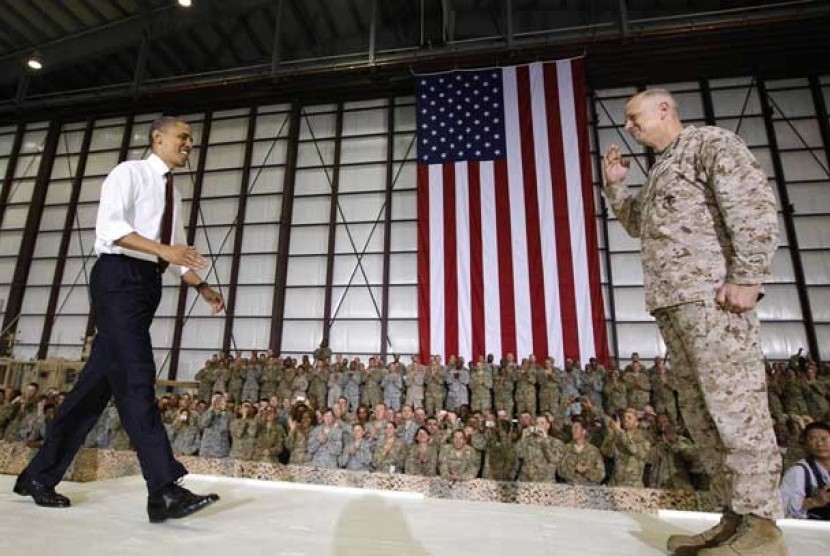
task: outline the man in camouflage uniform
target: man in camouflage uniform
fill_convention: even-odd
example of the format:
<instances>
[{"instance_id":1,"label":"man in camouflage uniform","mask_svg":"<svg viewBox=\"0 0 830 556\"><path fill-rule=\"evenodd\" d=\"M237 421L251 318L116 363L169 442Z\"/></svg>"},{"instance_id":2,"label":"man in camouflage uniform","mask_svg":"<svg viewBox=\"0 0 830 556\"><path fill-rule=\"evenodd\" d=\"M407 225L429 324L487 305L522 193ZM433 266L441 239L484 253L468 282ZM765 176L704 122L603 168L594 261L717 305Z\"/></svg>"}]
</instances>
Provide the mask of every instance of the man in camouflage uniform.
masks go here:
<instances>
[{"instance_id":1,"label":"man in camouflage uniform","mask_svg":"<svg viewBox=\"0 0 830 556\"><path fill-rule=\"evenodd\" d=\"M378 404L383 402L382 390L381 386L386 370L379 366L375 357L370 357L367 368L364 374L364 383L363 390L361 394L361 402L369 407L374 407Z\"/></svg>"},{"instance_id":2,"label":"man in camouflage uniform","mask_svg":"<svg viewBox=\"0 0 830 556\"><path fill-rule=\"evenodd\" d=\"M470 377L470 388L472 396L471 410L475 411L483 411L492 409L492 394L493 380L492 376L487 370L484 361L481 360L476 363L475 369Z\"/></svg>"},{"instance_id":3,"label":"man in camouflage uniform","mask_svg":"<svg viewBox=\"0 0 830 556\"><path fill-rule=\"evenodd\" d=\"M773 519L783 516L778 488L781 465L768 409L758 319L754 309L778 243L778 226L775 196L762 169L742 140L731 132L716 127L683 127L672 95L664 90L643 91L630 99L625 108L626 129L637 142L660 153L644 187L632 196L623 183L628 171L617 146L611 146L604 155L605 194L622 226L633 236L641 239L647 310L654 315L673 360L683 419L690 431L713 480L712 489L726 509L720 524L698 536L671 536L668 550L703 548L701 556L786 553L783 538Z\"/></svg>"},{"instance_id":4,"label":"man in camouflage uniform","mask_svg":"<svg viewBox=\"0 0 830 556\"><path fill-rule=\"evenodd\" d=\"M537 381L539 388L539 412L549 412L558 418L562 417L560 410L561 390L559 382L560 375L555 368L555 362L554 358L547 358L543 367L537 375Z\"/></svg>"},{"instance_id":5,"label":"man in camouflage uniform","mask_svg":"<svg viewBox=\"0 0 830 556\"><path fill-rule=\"evenodd\" d=\"M669 416L661 413L657 418L657 439L647 459L648 478L648 486L652 488L693 490L690 473L698 461L698 454L694 443L689 439L676 433L675 428Z\"/></svg>"},{"instance_id":6,"label":"man in camouflage uniform","mask_svg":"<svg viewBox=\"0 0 830 556\"><path fill-rule=\"evenodd\" d=\"M444 402L446 394L445 384L445 373L443 369L440 365L437 357L433 357L425 378L425 403L424 407L428 416L436 416L438 411L444 409Z\"/></svg>"},{"instance_id":7,"label":"man in camouflage uniform","mask_svg":"<svg viewBox=\"0 0 830 556\"><path fill-rule=\"evenodd\" d=\"M286 359L279 375L278 387L277 394L281 400L292 398L294 380L297 372L295 362L289 358Z\"/></svg>"},{"instance_id":8,"label":"man in camouflage uniform","mask_svg":"<svg viewBox=\"0 0 830 556\"><path fill-rule=\"evenodd\" d=\"M417 356L413 356L411 364L408 371L405 376L405 403L416 409L423 408L424 402L425 367L420 364Z\"/></svg>"},{"instance_id":9,"label":"man in camouflage uniform","mask_svg":"<svg viewBox=\"0 0 830 556\"><path fill-rule=\"evenodd\" d=\"M644 487L643 478L645 465L651 446L641 429L639 429L637 410L633 408L627 408L620 419L608 419L608 432L601 446L601 451L605 456L614 460L614 470L609 484L613 486Z\"/></svg>"},{"instance_id":10,"label":"man in camouflage uniform","mask_svg":"<svg viewBox=\"0 0 830 556\"><path fill-rule=\"evenodd\" d=\"M532 415L536 415L537 405L536 382L536 372L531 368L529 360L523 359L522 363L516 379L515 399L517 412L527 412Z\"/></svg>"},{"instance_id":11,"label":"man in camouflage uniform","mask_svg":"<svg viewBox=\"0 0 830 556\"><path fill-rule=\"evenodd\" d=\"M494 399L494 403L496 411L503 410L511 419L514 414L514 408L515 404L514 399L515 377L515 364L511 362L501 366L494 367L494 380L493 385Z\"/></svg>"},{"instance_id":12,"label":"man in camouflage uniform","mask_svg":"<svg viewBox=\"0 0 830 556\"><path fill-rule=\"evenodd\" d=\"M309 438L307 449L312 458L312 466L321 468L338 469L338 459L342 453L344 444L343 440L344 436L343 431L335 421L333 413L331 409L326 409L323 415L323 423L313 429Z\"/></svg>"},{"instance_id":13,"label":"man in camouflage uniform","mask_svg":"<svg viewBox=\"0 0 830 556\"><path fill-rule=\"evenodd\" d=\"M474 449L470 446L466 444L466 438L463 430L455 430L452 435L452 444L439 452L439 473L442 478L457 481L475 479L479 469L479 457Z\"/></svg>"},{"instance_id":14,"label":"man in camouflage uniform","mask_svg":"<svg viewBox=\"0 0 830 556\"><path fill-rule=\"evenodd\" d=\"M315 363L309 382L308 395L309 400L314 407L321 410L330 407L328 404L328 384L329 376L328 359L318 360Z\"/></svg>"},{"instance_id":15,"label":"man in camouflage uniform","mask_svg":"<svg viewBox=\"0 0 830 556\"><path fill-rule=\"evenodd\" d=\"M524 430L516 448L519 465L519 473L518 480L526 482L555 482L556 471L564 451L564 445L559 439L549 436L550 423L545 416L538 416L536 420L536 424Z\"/></svg>"},{"instance_id":16,"label":"man in camouflage uniform","mask_svg":"<svg viewBox=\"0 0 830 556\"><path fill-rule=\"evenodd\" d=\"M217 363L214 359L210 359L205 362L205 366L196 373L193 379L199 383L198 390L198 399L207 401L211 396L212 392L212 388L216 380L216 367Z\"/></svg>"},{"instance_id":17,"label":"man in camouflage uniform","mask_svg":"<svg viewBox=\"0 0 830 556\"><path fill-rule=\"evenodd\" d=\"M605 476L605 468L603 458L598 448L587 441L587 431L581 419L575 418L571 427L572 441L565 446L559 469L559 474L566 483L574 485L599 485Z\"/></svg>"},{"instance_id":18,"label":"man in camouflage uniform","mask_svg":"<svg viewBox=\"0 0 830 556\"><path fill-rule=\"evenodd\" d=\"M254 446L254 459L263 462L278 463L280 454L283 452L286 439L286 433L283 427L277 420L277 410L269 405L264 411L262 420L260 426L257 430Z\"/></svg>"},{"instance_id":19,"label":"man in camouflage uniform","mask_svg":"<svg viewBox=\"0 0 830 556\"><path fill-rule=\"evenodd\" d=\"M401 403L404 386L404 379L402 375L399 362L393 361L388 367L388 371L383 377L381 383L383 394L384 403L393 411L399 411L401 408Z\"/></svg>"},{"instance_id":20,"label":"man in camouflage uniform","mask_svg":"<svg viewBox=\"0 0 830 556\"><path fill-rule=\"evenodd\" d=\"M279 373L275 358L268 357L265 362L262 369L262 373L260 383L260 399L269 399L277 394L277 391L279 379Z\"/></svg>"},{"instance_id":21,"label":"man in camouflage uniform","mask_svg":"<svg viewBox=\"0 0 830 556\"><path fill-rule=\"evenodd\" d=\"M627 386L628 396L628 405L640 411L644 410L645 407L651 403L651 383L641 363L637 361L630 364L630 370L623 375L623 379Z\"/></svg>"}]
</instances>

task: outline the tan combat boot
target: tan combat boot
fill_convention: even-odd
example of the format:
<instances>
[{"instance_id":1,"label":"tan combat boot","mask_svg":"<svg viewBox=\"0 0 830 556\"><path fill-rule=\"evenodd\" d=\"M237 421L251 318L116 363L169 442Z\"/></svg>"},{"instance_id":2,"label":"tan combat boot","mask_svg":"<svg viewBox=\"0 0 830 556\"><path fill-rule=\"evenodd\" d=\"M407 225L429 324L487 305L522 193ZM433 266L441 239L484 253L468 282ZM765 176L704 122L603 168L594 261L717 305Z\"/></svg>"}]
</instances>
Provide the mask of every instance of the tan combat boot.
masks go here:
<instances>
[{"instance_id":1,"label":"tan combat boot","mask_svg":"<svg viewBox=\"0 0 830 556\"><path fill-rule=\"evenodd\" d=\"M667 547L669 553L680 555L692 555L696 554L698 550L716 546L728 540L734 535L742 521L743 517L726 508L719 523L713 527L696 535L673 535L668 538Z\"/></svg>"},{"instance_id":2,"label":"tan combat boot","mask_svg":"<svg viewBox=\"0 0 830 556\"><path fill-rule=\"evenodd\" d=\"M700 556L788 556L782 533L773 520L761 518L754 515L748 515L744 518L744 522L733 537L719 546L702 550L697 554Z\"/></svg>"}]
</instances>

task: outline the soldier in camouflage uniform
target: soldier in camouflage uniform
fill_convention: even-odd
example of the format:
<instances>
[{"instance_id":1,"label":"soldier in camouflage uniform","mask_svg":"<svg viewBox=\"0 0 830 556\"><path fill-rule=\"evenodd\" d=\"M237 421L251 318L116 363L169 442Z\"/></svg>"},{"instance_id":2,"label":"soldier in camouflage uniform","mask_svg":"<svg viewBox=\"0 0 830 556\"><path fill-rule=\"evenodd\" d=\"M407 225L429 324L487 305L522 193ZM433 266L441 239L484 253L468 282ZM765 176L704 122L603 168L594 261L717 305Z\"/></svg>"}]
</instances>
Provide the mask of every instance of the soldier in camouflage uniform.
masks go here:
<instances>
[{"instance_id":1,"label":"soldier in camouflage uniform","mask_svg":"<svg viewBox=\"0 0 830 556\"><path fill-rule=\"evenodd\" d=\"M405 384L406 388L405 403L416 409L423 408L424 404L425 368L418 360L416 356L413 356L412 362L405 377Z\"/></svg>"},{"instance_id":2,"label":"soldier in camouflage uniform","mask_svg":"<svg viewBox=\"0 0 830 556\"><path fill-rule=\"evenodd\" d=\"M188 409L184 409L179 412L179 417L171 428L171 446L175 455L179 455L190 456L198 454L201 439L200 434L196 420Z\"/></svg>"},{"instance_id":3,"label":"soldier in camouflage uniform","mask_svg":"<svg viewBox=\"0 0 830 556\"><path fill-rule=\"evenodd\" d=\"M388 372L386 372L381 381L384 402L388 408L394 411L399 411L401 408L401 404L404 386L404 380L401 372L399 363L393 361L388 368Z\"/></svg>"},{"instance_id":4,"label":"soldier in camouflage uniform","mask_svg":"<svg viewBox=\"0 0 830 556\"><path fill-rule=\"evenodd\" d=\"M479 458L474 449L470 446L466 444L466 438L463 430L455 430L452 435L452 444L439 452L439 473L442 478L455 481L475 479L479 469Z\"/></svg>"},{"instance_id":5,"label":"soldier in camouflage uniform","mask_svg":"<svg viewBox=\"0 0 830 556\"><path fill-rule=\"evenodd\" d=\"M802 390L805 401L807 405L808 413L814 420L823 421L827 416L830 409L830 405L827 398L828 392L824 383L817 379L817 369L815 363L807 363L806 376L802 383Z\"/></svg>"},{"instance_id":6,"label":"soldier in camouflage uniform","mask_svg":"<svg viewBox=\"0 0 830 556\"><path fill-rule=\"evenodd\" d=\"M604 387L606 372L605 368L597 362L596 358L591 357L586 366L581 379L582 385L581 393L590 400L593 407L598 408L602 408L602 395Z\"/></svg>"},{"instance_id":7,"label":"soldier in camouflage uniform","mask_svg":"<svg viewBox=\"0 0 830 556\"><path fill-rule=\"evenodd\" d=\"M485 434L486 444L482 477L486 479L500 481L514 481L517 468L516 434L509 420L500 420L496 422L485 423Z\"/></svg>"},{"instance_id":8,"label":"soldier in camouflage uniform","mask_svg":"<svg viewBox=\"0 0 830 556\"><path fill-rule=\"evenodd\" d=\"M510 362L495 369L493 389L494 393L494 403L496 411L503 410L511 419L514 414L515 401L514 400L515 378L516 365Z\"/></svg>"},{"instance_id":9,"label":"soldier in camouflage uniform","mask_svg":"<svg viewBox=\"0 0 830 556\"><path fill-rule=\"evenodd\" d=\"M345 443L341 454L338 459L339 467L354 471L371 471L373 456L373 446L370 440L365 437L365 429L363 425L359 423L355 423L352 427L352 431L349 436L349 440Z\"/></svg>"},{"instance_id":10,"label":"soldier in camouflage uniform","mask_svg":"<svg viewBox=\"0 0 830 556\"><path fill-rule=\"evenodd\" d=\"M335 361L335 363L331 365L327 383L328 390L327 399L327 407L333 407L337 404L340 397L343 396L343 386L345 378L341 361ZM348 402L346 405L346 413L348 410Z\"/></svg>"},{"instance_id":11,"label":"soldier in camouflage uniform","mask_svg":"<svg viewBox=\"0 0 830 556\"><path fill-rule=\"evenodd\" d=\"M483 411L492 409L492 396L493 380L492 376L487 370L484 361L477 361L475 370L470 377L470 388L472 395L471 409L474 411Z\"/></svg>"},{"instance_id":12,"label":"soldier in camouflage uniform","mask_svg":"<svg viewBox=\"0 0 830 556\"><path fill-rule=\"evenodd\" d=\"M212 359L205 362L205 366L196 373L194 377L195 381L199 382L198 391L198 399L207 401L211 396L213 386L216 380L216 364Z\"/></svg>"},{"instance_id":13,"label":"soldier in camouflage uniform","mask_svg":"<svg viewBox=\"0 0 830 556\"><path fill-rule=\"evenodd\" d=\"M605 468L602 455L597 447L587 441L587 432L582 420L575 418L572 423L571 430L572 441L565 446L559 468L558 473L566 483L573 485L600 485L605 475Z\"/></svg>"},{"instance_id":14,"label":"soldier in camouflage uniform","mask_svg":"<svg viewBox=\"0 0 830 556\"><path fill-rule=\"evenodd\" d=\"M199 452L199 457L222 458L227 457L230 452L230 424L231 418L230 414L226 409L226 402L222 394L214 394L211 407L200 416L198 424L202 434Z\"/></svg>"},{"instance_id":15,"label":"soldier in camouflage uniform","mask_svg":"<svg viewBox=\"0 0 830 556\"><path fill-rule=\"evenodd\" d=\"M242 400L242 392L244 381L242 374L243 367L247 365L247 361L243 358L239 358L234 361L229 370L229 375L227 385L227 392L231 397L232 401L239 405Z\"/></svg>"},{"instance_id":16,"label":"soldier in camouflage uniform","mask_svg":"<svg viewBox=\"0 0 830 556\"><path fill-rule=\"evenodd\" d=\"M351 411L356 411L360 403L361 387L365 378L365 374L363 371L362 364L357 364L352 362L349 367L348 371L344 372L343 394L348 400Z\"/></svg>"},{"instance_id":17,"label":"soldier in camouflage uniform","mask_svg":"<svg viewBox=\"0 0 830 556\"><path fill-rule=\"evenodd\" d=\"M432 477L437 475L438 469L438 450L436 446L430 443L430 435L428 431L425 427L420 427L415 435L415 443L408 447L407 457L405 463L404 472L409 475L414 475Z\"/></svg>"},{"instance_id":18,"label":"soldier in camouflage uniform","mask_svg":"<svg viewBox=\"0 0 830 556\"><path fill-rule=\"evenodd\" d=\"M657 414L667 414L671 419L674 424L679 422L675 397L675 387L674 380L662 357L656 357L655 364L647 373L651 378L651 405Z\"/></svg>"},{"instance_id":19,"label":"soldier in camouflage uniform","mask_svg":"<svg viewBox=\"0 0 830 556\"><path fill-rule=\"evenodd\" d=\"M527 412L535 416L537 412L536 385L536 374L530 365L530 361L524 358L516 378L515 398L516 406L518 412Z\"/></svg>"},{"instance_id":20,"label":"soldier in camouflage uniform","mask_svg":"<svg viewBox=\"0 0 830 556\"><path fill-rule=\"evenodd\" d=\"M375 450L373 456L373 466L375 470L381 473L385 473L396 474L403 473L407 452L407 448L403 441L397 437L396 430L396 425L390 421L385 423L385 428L383 437L378 439L375 445Z\"/></svg>"},{"instance_id":21,"label":"soldier in camouflage uniform","mask_svg":"<svg viewBox=\"0 0 830 556\"><path fill-rule=\"evenodd\" d=\"M313 419L311 410L305 410L298 416L299 422L289 419L289 432L285 444L290 453L289 463L297 465L309 465L311 458L307 450L309 438L312 430Z\"/></svg>"},{"instance_id":22,"label":"soldier in camouflage uniform","mask_svg":"<svg viewBox=\"0 0 830 556\"><path fill-rule=\"evenodd\" d=\"M305 366L300 366L295 371L291 387L291 399L307 399L309 384L309 373Z\"/></svg>"},{"instance_id":23,"label":"soldier in camouflage uniform","mask_svg":"<svg viewBox=\"0 0 830 556\"><path fill-rule=\"evenodd\" d=\"M278 384L279 380L279 373L275 359L269 357L266 359L262 369L262 374L260 380L260 399L269 399L273 396L277 395Z\"/></svg>"},{"instance_id":24,"label":"soldier in camouflage uniform","mask_svg":"<svg viewBox=\"0 0 830 556\"><path fill-rule=\"evenodd\" d=\"M777 554L786 552L782 536L773 519L783 516L778 488L781 465L768 409L758 319L754 309L778 243L778 225L775 195L760 166L742 140L730 131L714 127L683 127L672 95L663 89L637 93L626 105L626 128L636 141L660 153L644 187L632 196L623 183L628 170L616 145L606 151L604 192L617 218L630 235L640 238L647 310L654 315L673 360L683 418L713 479L712 490L727 510L720 524L700 535L670 537L669 550L702 548L701 556L748 554Z\"/></svg>"},{"instance_id":25,"label":"soldier in camouflage uniform","mask_svg":"<svg viewBox=\"0 0 830 556\"><path fill-rule=\"evenodd\" d=\"M564 445L560 440L549 435L551 424L545 416L538 416L536 420L536 424L524 430L516 448L517 456L519 460L519 473L518 480L525 482L555 482L556 471L564 451Z\"/></svg>"},{"instance_id":26,"label":"soldier in camouflage uniform","mask_svg":"<svg viewBox=\"0 0 830 556\"><path fill-rule=\"evenodd\" d=\"M277 394L281 400L288 399L292 399L293 389L293 385L297 370L295 366L295 362L290 358L286 358L279 377Z\"/></svg>"},{"instance_id":27,"label":"soldier in camouflage uniform","mask_svg":"<svg viewBox=\"0 0 830 556\"><path fill-rule=\"evenodd\" d=\"M319 468L338 469L338 460L343 450L343 430L335 423L333 413L331 409L327 409L323 414L323 423L313 429L309 437L307 450L312 458L312 465Z\"/></svg>"},{"instance_id":28,"label":"soldier in camouflage uniform","mask_svg":"<svg viewBox=\"0 0 830 556\"><path fill-rule=\"evenodd\" d=\"M652 488L694 490L691 481L690 472L697 464L699 457L694 443L689 439L676 433L675 428L669 416L661 413L657 419L657 427L658 433L656 440L647 459L648 479L648 486Z\"/></svg>"},{"instance_id":29,"label":"soldier in camouflage uniform","mask_svg":"<svg viewBox=\"0 0 830 556\"><path fill-rule=\"evenodd\" d=\"M220 360L216 365L214 374L213 375L214 381L209 397L204 399L204 401L208 401L211 397L213 393L218 392L224 393L227 391L230 372L226 361Z\"/></svg>"},{"instance_id":30,"label":"soldier in camouflage uniform","mask_svg":"<svg viewBox=\"0 0 830 556\"><path fill-rule=\"evenodd\" d=\"M627 387L628 397L628 406L633 407L639 411L645 410L645 406L650 405L651 401L651 382L640 361L631 363L630 368L622 377Z\"/></svg>"},{"instance_id":31,"label":"soldier in camouflage uniform","mask_svg":"<svg viewBox=\"0 0 830 556\"><path fill-rule=\"evenodd\" d=\"M327 359L323 360L317 360L315 364L309 381L308 394L309 402L316 408L322 410L328 407L328 389L329 371Z\"/></svg>"},{"instance_id":32,"label":"soldier in camouflage uniform","mask_svg":"<svg viewBox=\"0 0 830 556\"><path fill-rule=\"evenodd\" d=\"M614 460L614 470L609 485L614 486L642 487L646 460L651 448L651 444L639 428L637 410L633 408L627 408L623 414L621 420L616 418L608 419L608 432L601 446L601 451L604 456Z\"/></svg>"},{"instance_id":33,"label":"soldier in camouflage uniform","mask_svg":"<svg viewBox=\"0 0 830 556\"><path fill-rule=\"evenodd\" d=\"M549 412L558 418L562 417L560 412L561 388L559 382L560 373L558 373L555 367L555 360L552 358L547 358L541 370L537 375L537 381L539 389L539 412Z\"/></svg>"},{"instance_id":34,"label":"soldier in camouflage uniform","mask_svg":"<svg viewBox=\"0 0 830 556\"><path fill-rule=\"evenodd\" d=\"M433 358L425 378L426 387L425 394L425 409L428 416L435 416L438 412L444 408L444 403L446 394L445 383L445 375L444 371L439 364L437 358Z\"/></svg>"},{"instance_id":35,"label":"soldier in camouflage uniform","mask_svg":"<svg viewBox=\"0 0 830 556\"><path fill-rule=\"evenodd\" d=\"M623 410L627 407L628 392L628 388L625 383L620 377L619 372L615 367L608 370L607 380L605 382L603 391L604 397L604 410L606 414L612 415Z\"/></svg>"},{"instance_id":36,"label":"soldier in camouflage uniform","mask_svg":"<svg viewBox=\"0 0 830 556\"><path fill-rule=\"evenodd\" d=\"M381 384L385 374L385 370L378 365L376 358L371 357L367 368L364 374L364 381L363 390L361 394L361 402L369 407L374 407L378 404L383 402Z\"/></svg>"},{"instance_id":37,"label":"soldier in camouflage uniform","mask_svg":"<svg viewBox=\"0 0 830 556\"><path fill-rule=\"evenodd\" d=\"M243 380L242 394L240 399L255 402L259 400L260 392L260 380L262 373L262 368L257 358L253 357L247 363L242 366L240 374Z\"/></svg>"},{"instance_id":38,"label":"soldier in camouflage uniform","mask_svg":"<svg viewBox=\"0 0 830 556\"><path fill-rule=\"evenodd\" d=\"M448 365L446 372L447 395L445 403L445 408L449 410L457 411L461 406L469 403L469 399L468 386L470 378L469 370L463 366L463 359L458 358L452 366Z\"/></svg>"},{"instance_id":39,"label":"soldier in camouflage uniform","mask_svg":"<svg viewBox=\"0 0 830 556\"><path fill-rule=\"evenodd\" d=\"M262 462L278 463L280 454L283 452L286 439L286 434L284 429L277 420L277 410L269 405L264 411L263 417L257 430L254 446L253 455L253 459Z\"/></svg>"},{"instance_id":40,"label":"soldier in camouflage uniform","mask_svg":"<svg viewBox=\"0 0 830 556\"><path fill-rule=\"evenodd\" d=\"M234 459L247 460L254 459L254 447L259 425L255 415L255 410L249 402L244 402L240 407L237 416L230 424L231 442L231 446L230 457Z\"/></svg>"}]
</instances>

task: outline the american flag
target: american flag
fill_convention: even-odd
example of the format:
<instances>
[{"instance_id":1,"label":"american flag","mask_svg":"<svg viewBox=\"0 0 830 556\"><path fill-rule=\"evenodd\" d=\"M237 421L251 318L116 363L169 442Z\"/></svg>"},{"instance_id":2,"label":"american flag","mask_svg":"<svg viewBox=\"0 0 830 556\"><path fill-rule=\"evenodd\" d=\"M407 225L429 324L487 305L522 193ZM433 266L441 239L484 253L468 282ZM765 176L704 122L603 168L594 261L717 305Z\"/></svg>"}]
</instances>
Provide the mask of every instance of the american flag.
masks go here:
<instances>
[{"instance_id":1,"label":"american flag","mask_svg":"<svg viewBox=\"0 0 830 556\"><path fill-rule=\"evenodd\" d=\"M561 362L565 357L609 359L602 297L586 111L583 60L578 59L499 68L416 76L418 224L418 281L420 356L457 354L469 359L493 352L497 358L510 352L520 358L532 353L540 360L551 355Z\"/></svg>"}]
</instances>

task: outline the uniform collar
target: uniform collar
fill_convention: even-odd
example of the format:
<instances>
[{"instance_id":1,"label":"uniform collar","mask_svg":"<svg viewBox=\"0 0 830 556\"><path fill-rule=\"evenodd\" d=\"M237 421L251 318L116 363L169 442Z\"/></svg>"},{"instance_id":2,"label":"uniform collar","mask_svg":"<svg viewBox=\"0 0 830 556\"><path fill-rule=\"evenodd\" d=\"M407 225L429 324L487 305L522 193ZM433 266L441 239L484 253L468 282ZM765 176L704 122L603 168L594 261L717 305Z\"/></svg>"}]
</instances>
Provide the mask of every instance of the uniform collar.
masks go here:
<instances>
[{"instance_id":1,"label":"uniform collar","mask_svg":"<svg viewBox=\"0 0 830 556\"><path fill-rule=\"evenodd\" d=\"M163 176L173 170L167 166L157 154L151 153L146 160L152 169L160 175Z\"/></svg>"},{"instance_id":2,"label":"uniform collar","mask_svg":"<svg viewBox=\"0 0 830 556\"><path fill-rule=\"evenodd\" d=\"M696 128L693 126L689 126L684 128L675 140L666 147L663 151L659 152L659 159L662 160L669 158L680 144L684 143L696 132Z\"/></svg>"}]
</instances>

